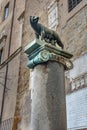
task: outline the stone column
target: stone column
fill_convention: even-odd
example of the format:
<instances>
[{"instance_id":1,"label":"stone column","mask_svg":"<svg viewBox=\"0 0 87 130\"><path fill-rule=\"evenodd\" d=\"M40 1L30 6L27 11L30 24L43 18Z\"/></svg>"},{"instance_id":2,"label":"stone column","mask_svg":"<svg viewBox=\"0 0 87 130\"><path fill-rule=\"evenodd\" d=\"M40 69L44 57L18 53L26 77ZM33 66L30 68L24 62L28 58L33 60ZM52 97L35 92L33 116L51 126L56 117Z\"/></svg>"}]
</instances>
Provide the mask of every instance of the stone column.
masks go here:
<instances>
[{"instance_id":1,"label":"stone column","mask_svg":"<svg viewBox=\"0 0 87 130\"><path fill-rule=\"evenodd\" d=\"M25 52L28 56L29 60L28 63L28 67L31 68L32 68L30 75L30 79L31 95L32 102L31 107L32 105L31 112L31 130L65 130L67 129L66 122L66 107L65 94L65 90L64 73L65 69L70 69L72 65L69 59L73 56L72 55L55 47L44 42L42 42L36 39L37 40L35 40L25 48Z\"/></svg>"}]
</instances>

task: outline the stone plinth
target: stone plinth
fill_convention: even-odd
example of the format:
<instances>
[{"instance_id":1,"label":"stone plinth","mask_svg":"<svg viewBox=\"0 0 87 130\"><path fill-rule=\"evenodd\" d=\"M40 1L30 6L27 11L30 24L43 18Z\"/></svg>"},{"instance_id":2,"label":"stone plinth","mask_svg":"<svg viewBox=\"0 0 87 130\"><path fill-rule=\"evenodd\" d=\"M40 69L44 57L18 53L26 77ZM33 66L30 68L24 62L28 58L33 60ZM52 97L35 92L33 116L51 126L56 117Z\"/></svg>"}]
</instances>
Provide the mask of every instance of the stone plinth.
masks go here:
<instances>
[{"instance_id":1,"label":"stone plinth","mask_svg":"<svg viewBox=\"0 0 87 130\"><path fill-rule=\"evenodd\" d=\"M46 43L42 42L38 40L35 40L25 48L25 52L28 56L28 67L31 68L32 68L32 70L30 74L30 80L31 96L32 102L31 107L32 105L31 112L31 130L66 130L66 109L65 92L65 88L64 73L65 69L70 69L72 66L70 59L72 56L72 55L56 47Z\"/></svg>"}]
</instances>

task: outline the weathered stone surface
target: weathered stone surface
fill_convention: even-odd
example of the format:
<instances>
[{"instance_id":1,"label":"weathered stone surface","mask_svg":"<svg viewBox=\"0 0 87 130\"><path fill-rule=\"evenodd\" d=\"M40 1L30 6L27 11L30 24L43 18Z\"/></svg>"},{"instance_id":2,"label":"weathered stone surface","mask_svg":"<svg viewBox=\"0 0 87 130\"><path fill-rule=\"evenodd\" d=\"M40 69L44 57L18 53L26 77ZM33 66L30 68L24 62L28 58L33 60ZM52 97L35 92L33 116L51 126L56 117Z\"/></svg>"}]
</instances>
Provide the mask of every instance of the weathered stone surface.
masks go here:
<instances>
[{"instance_id":1,"label":"weathered stone surface","mask_svg":"<svg viewBox=\"0 0 87 130\"><path fill-rule=\"evenodd\" d=\"M20 0L15 2L15 8L12 7L14 7L14 0L1 0L0 3L0 50L3 49L2 56L2 63L1 61L0 66L0 100L0 119L1 117L3 122L1 123L4 124L5 124L3 128L2 129L12 129L12 125L10 127L11 122L10 123L10 119L12 119L12 124L14 119L15 118L17 119L18 117L14 117L15 110L16 104L16 100L18 84L20 63L20 54L15 52L17 51L17 49L21 47L22 39L22 27L18 20L19 15L21 14L24 8L24 4L25 2ZM7 18L6 19L2 19L4 18L5 8L8 3L9 1L9 13ZM10 62L8 62L7 79L6 76L6 72L7 60ZM4 99L3 97L3 93L4 87L6 87L4 95ZM12 23L13 14L13 10L14 8L14 18ZM3 108L2 115L2 117L1 116L1 107ZM3 98L4 100L3 106L2 104ZM1 65L1 62L2 64L4 64L5 65ZM8 124L9 126L10 128L8 128ZM12 28L12 33L11 31ZM19 5L20 3L20 7ZM6 79L6 83L5 81ZM9 59L11 60L8 60ZM1 126L0 128L1 129Z\"/></svg>"},{"instance_id":2,"label":"weathered stone surface","mask_svg":"<svg viewBox=\"0 0 87 130\"><path fill-rule=\"evenodd\" d=\"M59 25L57 26L56 30L64 44L66 50L71 53L73 54L75 59L80 56L87 51L87 32L86 34L87 26L87 6L84 6L84 2L86 2L86 0L82 1L79 5L74 8L74 11L71 11L71 13L68 13L67 0L58 0L58 21ZM33 31L29 24L29 16L31 15L35 15L40 16L40 22L44 24L44 25L48 27L48 10L47 8L49 5L53 0L43 0L45 1L39 0L34 0L32 1L25 1L27 2L26 5L25 16L23 32L23 42L22 42L24 47L30 42L35 38L34 35ZM19 88L20 90L27 87L28 88L28 71L26 68L26 84L24 84L25 82L24 77L25 73L26 61L28 60L26 60L24 55L22 55L21 62L21 74L19 84L20 87ZM22 130L25 129L31 129L26 127L24 124L24 119L20 124ZM21 95L20 99L21 101L24 97L26 102L26 98L25 95ZM24 103L23 101L21 106L24 106L25 102ZM22 128L22 126L25 126L25 127ZM24 111L26 110L24 109L23 109ZM26 89L25 92L26 94ZM83 5L83 9L82 7ZM28 94L27 95L28 97Z\"/></svg>"},{"instance_id":3,"label":"weathered stone surface","mask_svg":"<svg viewBox=\"0 0 87 130\"><path fill-rule=\"evenodd\" d=\"M84 6L85 2L86 4L87 2L86 0L84 0L69 13L68 14L67 0L57 0L58 2L58 23L59 23L56 29L56 30L59 34L60 37L64 44L66 50L73 54L74 54L74 58L80 57L82 54L87 52L87 5ZM28 130L30 129L28 125L30 122L30 120L26 122L27 118L25 112L26 110L26 113L29 113L29 118L30 118L30 114L28 110L30 110L30 104L29 106L25 105L30 101L30 97L28 92L26 92L30 90L28 89L29 85L29 71L26 67L26 64L27 60L24 54L22 52L20 66L19 78L18 93L17 102L19 102L18 107L18 112L19 112L22 119L22 120L19 126L20 126L19 129L24 130ZM23 47L34 38L33 30L31 28L29 24L29 17L31 14L40 16L41 19L39 20L46 26L48 26L48 10L47 8L49 5L53 0L36 0L30 1L32 0L27 0L26 2L26 6L24 23L22 45ZM8 59L7 58L8 49L9 37L10 27L12 15L13 4L13 0L10 0L10 3L9 16L4 22L3 19L4 8L8 1L9 0L1 0L0 3L0 34L4 33L2 32L4 31L7 36L4 52L4 60ZM13 31L12 43L11 50L11 54L15 51L20 44L19 44L21 36L19 36L20 32L19 22L17 18L19 17L20 13L24 7L24 4L25 0L16 0L16 10L15 23ZM15 68L15 65L12 65L12 67L10 65L9 71L10 69L9 74L13 69L14 66ZM1 84L1 89L3 89ZM5 73L5 70L1 70L4 71ZM3 79L0 80L3 81ZM26 124L24 123L27 122ZM17 67L17 63L16 66Z\"/></svg>"},{"instance_id":4,"label":"weathered stone surface","mask_svg":"<svg viewBox=\"0 0 87 130\"><path fill-rule=\"evenodd\" d=\"M66 115L65 98L64 81L64 68L62 64L54 62L47 62L49 63L45 63L42 65L38 65L34 68L30 74L30 79L31 95L32 105L31 103L32 108L31 113L31 130L59 130L66 130Z\"/></svg>"},{"instance_id":5,"label":"weathered stone surface","mask_svg":"<svg viewBox=\"0 0 87 130\"><path fill-rule=\"evenodd\" d=\"M81 55L87 51L87 32L86 34L87 26L87 6L84 6L83 5L85 5L82 3L86 2L86 0L82 1L79 5L75 7L74 11L71 11L71 13L68 13L67 6L67 0L59 0L58 3L58 22L59 24L56 30L59 34L60 37L64 44L66 50L73 54L74 54L74 58L80 57ZM45 1L39 0L35 0L31 1L27 0L26 3L25 18L24 23L23 34L23 38L22 45L24 48L26 44L31 41L35 38L34 35L33 31L29 24L29 17L32 13L32 15L36 15L40 16L40 22L44 24L46 26L48 26L48 8L47 10L48 5L54 0L43 0ZM20 100L18 97L17 99L21 105L19 105L19 114L21 112L22 122L21 120L20 126L21 130L27 129L25 130L30 130L30 127L28 127L28 124L30 124L30 119L26 126L26 123L25 125L26 119L26 114L23 113L23 111L26 111L26 108L21 106L25 106L25 102L27 101L27 96L29 96L29 93L25 92L28 90L29 84L28 86L29 80L29 72L27 68L26 67L26 63L27 59L25 58L24 54L22 54L21 59L20 75L19 82L19 87L18 92L20 96ZM29 106L31 105L27 106L28 109L30 109ZM84 7L82 9L82 5ZM29 113L29 117L30 117L30 113ZM21 107L22 109L22 111L21 111ZM30 100L29 98L28 100ZM28 111L27 112L30 112Z\"/></svg>"}]
</instances>

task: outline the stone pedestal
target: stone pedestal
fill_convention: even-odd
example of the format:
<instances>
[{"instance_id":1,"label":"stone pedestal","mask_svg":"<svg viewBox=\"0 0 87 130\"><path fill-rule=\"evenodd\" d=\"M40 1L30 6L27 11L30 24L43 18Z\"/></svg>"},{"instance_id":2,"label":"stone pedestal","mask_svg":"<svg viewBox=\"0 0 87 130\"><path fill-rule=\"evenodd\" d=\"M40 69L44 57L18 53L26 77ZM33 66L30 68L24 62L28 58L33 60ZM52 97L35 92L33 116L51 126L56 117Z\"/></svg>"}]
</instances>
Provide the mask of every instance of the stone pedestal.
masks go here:
<instances>
[{"instance_id":1,"label":"stone pedestal","mask_svg":"<svg viewBox=\"0 0 87 130\"><path fill-rule=\"evenodd\" d=\"M25 52L28 56L29 60L28 63L28 67L32 68L32 70L30 74L30 78L31 96L32 102L31 107L32 105L31 112L31 130L66 130L66 107L65 94L65 90L64 73L65 69L70 69L72 66L71 62L69 59L73 56L70 54L61 50L60 49L43 42L42 44L41 41L35 40L25 48Z\"/></svg>"}]
</instances>

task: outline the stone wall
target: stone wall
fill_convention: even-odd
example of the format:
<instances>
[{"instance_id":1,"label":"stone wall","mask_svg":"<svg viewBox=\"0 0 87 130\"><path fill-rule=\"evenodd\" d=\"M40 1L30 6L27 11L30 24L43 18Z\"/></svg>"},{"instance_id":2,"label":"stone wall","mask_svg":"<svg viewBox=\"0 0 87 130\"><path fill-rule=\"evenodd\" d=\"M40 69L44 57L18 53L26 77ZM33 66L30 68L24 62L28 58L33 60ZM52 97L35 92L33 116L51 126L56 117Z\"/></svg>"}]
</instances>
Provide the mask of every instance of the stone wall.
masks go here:
<instances>
[{"instance_id":1,"label":"stone wall","mask_svg":"<svg viewBox=\"0 0 87 130\"><path fill-rule=\"evenodd\" d=\"M63 1L64 0L57 0L58 4L58 16L59 14L58 21L58 25L56 28L57 33L58 33L61 38L62 42L64 43L65 49L66 50L74 55L73 60L79 57L87 51L87 36L86 32L87 28L87 3L85 0L83 3L83 1L77 6L76 6L74 10L69 13L68 14L68 9L67 0ZM22 52L21 59L20 76L19 80L18 97L18 113L20 117L21 115L21 121L18 126L18 129L23 130L25 129L28 130L30 129L30 119L31 101L30 97L29 80L29 72L30 70L26 67L27 61L26 55ZM23 35L22 43L23 48L30 42L35 38L34 33L34 32L30 26L29 21L29 16L31 15L35 15L40 17L40 22L46 26L48 26L48 7L51 3L54 0L48 1L50 0L34 0L32 1L26 1L25 12L24 18Z\"/></svg>"},{"instance_id":2,"label":"stone wall","mask_svg":"<svg viewBox=\"0 0 87 130\"><path fill-rule=\"evenodd\" d=\"M13 129L16 130L25 130L23 129L29 130L30 128L31 99L30 97L29 78L29 74L30 70L26 67L27 62L27 58L25 54L24 53L24 47L31 41L35 38L34 33L34 32L30 26L29 21L29 16L32 15L36 15L40 17L40 22L46 26L48 27L49 26L48 21L48 9L49 5L51 5L54 0L35 0L29 1L31 0L26 0L26 6L25 4L25 0L16 0L16 5L14 19L12 35L11 40L10 52L10 56L19 48L22 46L22 50L21 55L17 53L16 57L9 62L8 73L7 86L8 90L7 88L5 95L5 100L6 108L5 106L4 111L3 120L4 120L8 118L13 117L15 111L14 121L14 125ZM58 10L58 24L56 27L56 32L60 35L61 39L64 44L65 48L68 52L71 52L74 56L72 60L74 60L87 52L87 31L86 33L87 27L87 1L85 0L83 1L77 6L69 13L68 14L68 9L67 0L57 0ZM2 21L3 19L4 8L8 2L8 0L1 0L0 3L0 42L6 34L6 38L4 42L3 59L3 61L6 61L8 57L8 52L9 40L11 28L11 23L13 7L13 0L10 0L10 7L9 14L8 18L4 21ZM0 95L2 94L1 91L3 91L3 86L2 82L4 82L6 69L5 65L0 71L0 83L1 81L0 88ZM24 17L22 19L22 23L21 20L21 15L24 14ZM0 107L1 105L2 97L1 95L0 102ZM7 105L6 102L10 102ZM12 110L11 114L10 112L11 108ZM16 93L17 95L17 101L16 98ZM16 111L15 108L15 103L16 105ZM24 18L24 23L23 25L23 20ZM68 78L68 82L70 82L69 80ZM18 86L18 91L17 89Z\"/></svg>"},{"instance_id":3,"label":"stone wall","mask_svg":"<svg viewBox=\"0 0 87 130\"><path fill-rule=\"evenodd\" d=\"M24 0L20 0L16 1L15 7L14 10L14 16L13 15L14 0L1 0L0 3L0 50L3 46L2 61L0 65L0 118L2 118L1 122L0 129L2 130L3 128L4 130L8 128L9 130L8 126L7 126L4 128L2 127L1 129L1 125L6 124L4 125L8 125L10 118L13 124L15 110L16 104L17 89L18 85L20 60L21 45L22 41L22 25L19 21L18 19L23 12L24 12L25 7L24 3L26 2ZM4 20L3 19L5 6L6 6L9 1L9 13L8 17ZM1 111L3 96L4 89L5 85L6 87L4 95L3 109L2 113L2 117L1 116ZM13 24L12 21L12 17L15 17L13 19ZM6 70L7 72L7 77L6 74ZM10 129L12 129L12 124L11 127ZM16 119L17 121L17 117L15 117ZM20 7L21 5L21 9Z\"/></svg>"},{"instance_id":4,"label":"stone wall","mask_svg":"<svg viewBox=\"0 0 87 130\"><path fill-rule=\"evenodd\" d=\"M74 58L80 57L82 54L86 53L87 49L87 32L86 34L87 26L87 13L86 15L87 10L87 6L85 7L79 11L76 15L74 15L72 19L69 20L65 26L65 27L62 28L62 31L63 41L65 41L65 44L66 50L71 52L74 56Z\"/></svg>"},{"instance_id":5,"label":"stone wall","mask_svg":"<svg viewBox=\"0 0 87 130\"><path fill-rule=\"evenodd\" d=\"M85 109L87 106L87 85L85 88L81 89L79 89L79 90L67 95L66 98L67 113L67 122L68 122L67 124L68 130L78 130L76 129L83 130L87 130L87 123L86 125L87 119L87 115L86 117L87 113L87 109Z\"/></svg>"}]
</instances>

